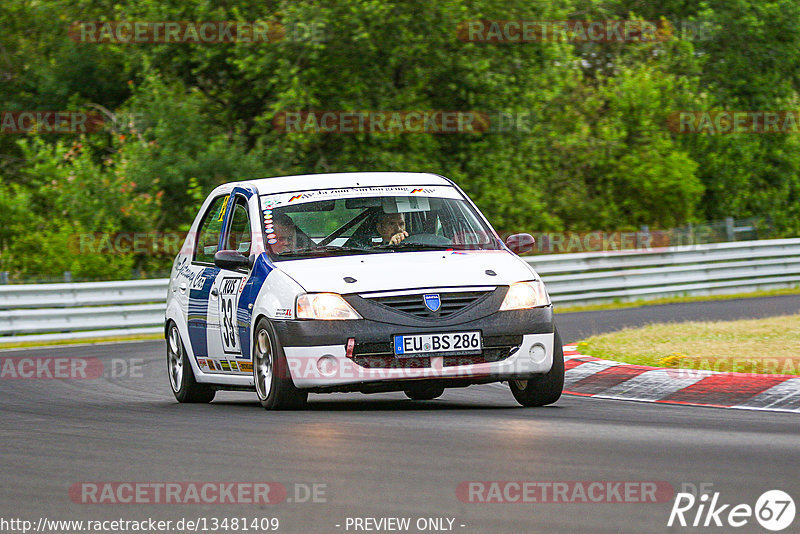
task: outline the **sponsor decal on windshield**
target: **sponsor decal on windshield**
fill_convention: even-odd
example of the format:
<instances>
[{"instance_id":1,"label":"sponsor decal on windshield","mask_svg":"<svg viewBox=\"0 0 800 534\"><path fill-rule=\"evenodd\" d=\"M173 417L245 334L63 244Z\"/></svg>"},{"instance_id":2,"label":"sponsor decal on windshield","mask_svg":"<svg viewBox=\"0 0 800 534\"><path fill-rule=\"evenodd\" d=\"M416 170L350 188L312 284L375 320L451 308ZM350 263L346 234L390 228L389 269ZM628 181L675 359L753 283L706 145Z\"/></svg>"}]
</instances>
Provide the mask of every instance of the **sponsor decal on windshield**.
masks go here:
<instances>
[{"instance_id":1,"label":"sponsor decal on windshield","mask_svg":"<svg viewBox=\"0 0 800 534\"><path fill-rule=\"evenodd\" d=\"M402 196L416 195L455 199L462 199L461 195L455 188L448 186L429 186L425 187L415 186L378 186L376 187L358 187L331 189L325 189L300 193L294 192L263 196L262 202L265 212L274 208L291 204L297 204L322 200L340 199L363 197Z\"/></svg>"}]
</instances>

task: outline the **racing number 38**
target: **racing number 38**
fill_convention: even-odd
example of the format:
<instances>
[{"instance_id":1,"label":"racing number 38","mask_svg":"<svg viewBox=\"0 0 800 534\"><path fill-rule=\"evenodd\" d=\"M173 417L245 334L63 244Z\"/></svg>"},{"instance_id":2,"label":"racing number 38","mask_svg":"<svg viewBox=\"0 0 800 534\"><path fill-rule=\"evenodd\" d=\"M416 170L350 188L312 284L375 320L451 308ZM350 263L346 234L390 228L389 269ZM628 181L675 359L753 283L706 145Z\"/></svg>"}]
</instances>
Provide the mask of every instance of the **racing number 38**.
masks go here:
<instances>
[{"instance_id":1,"label":"racing number 38","mask_svg":"<svg viewBox=\"0 0 800 534\"><path fill-rule=\"evenodd\" d=\"M242 279L240 278L227 278L222 278L220 290L220 326L223 345L223 349L225 353L239 353L240 351L237 342L237 331L236 327L237 317L237 305L238 289Z\"/></svg>"}]
</instances>

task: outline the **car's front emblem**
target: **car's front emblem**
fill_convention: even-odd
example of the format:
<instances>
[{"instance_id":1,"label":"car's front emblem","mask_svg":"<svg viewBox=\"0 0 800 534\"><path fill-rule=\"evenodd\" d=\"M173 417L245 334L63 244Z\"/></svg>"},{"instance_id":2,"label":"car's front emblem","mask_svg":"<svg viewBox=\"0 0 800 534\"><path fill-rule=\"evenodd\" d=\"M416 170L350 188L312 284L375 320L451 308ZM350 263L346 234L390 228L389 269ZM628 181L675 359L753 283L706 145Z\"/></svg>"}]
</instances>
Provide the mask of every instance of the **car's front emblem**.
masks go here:
<instances>
[{"instance_id":1,"label":"car's front emblem","mask_svg":"<svg viewBox=\"0 0 800 534\"><path fill-rule=\"evenodd\" d=\"M425 294L423 297L425 305L431 312L435 312L439 310L441 305L440 294Z\"/></svg>"}]
</instances>

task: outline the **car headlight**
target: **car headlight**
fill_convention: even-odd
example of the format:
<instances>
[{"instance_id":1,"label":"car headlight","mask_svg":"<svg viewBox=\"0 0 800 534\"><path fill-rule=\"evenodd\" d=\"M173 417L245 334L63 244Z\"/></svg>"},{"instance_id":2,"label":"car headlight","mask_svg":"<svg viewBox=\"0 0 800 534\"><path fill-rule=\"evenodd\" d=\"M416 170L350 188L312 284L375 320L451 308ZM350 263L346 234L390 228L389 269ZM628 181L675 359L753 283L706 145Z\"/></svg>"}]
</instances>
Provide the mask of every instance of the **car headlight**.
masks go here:
<instances>
[{"instance_id":1,"label":"car headlight","mask_svg":"<svg viewBox=\"0 0 800 534\"><path fill-rule=\"evenodd\" d=\"M297 299L296 306L296 318L301 319L338 320L360 319L362 318L339 294L331 293L313 293L300 295Z\"/></svg>"},{"instance_id":2,"label":"car headlight","mask_svg":"<svg viewBox=\"0 0 800 534\"><path fill-rule=\"evenodd\" d=\"M550 298L541 279L528 282L518 282L511 284L508 292L500 308L500 311L509 310L525 309L550 305Z\"/></svg>"}]
</instances>

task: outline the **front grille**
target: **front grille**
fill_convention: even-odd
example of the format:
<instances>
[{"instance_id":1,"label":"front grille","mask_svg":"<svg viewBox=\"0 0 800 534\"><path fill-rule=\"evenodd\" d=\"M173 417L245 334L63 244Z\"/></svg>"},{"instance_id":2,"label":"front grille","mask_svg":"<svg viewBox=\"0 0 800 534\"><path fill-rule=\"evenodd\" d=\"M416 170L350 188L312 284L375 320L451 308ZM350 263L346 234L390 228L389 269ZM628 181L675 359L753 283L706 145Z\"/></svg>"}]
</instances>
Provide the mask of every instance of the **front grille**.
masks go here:
<instances>
[{"instance_id":1,"label":"front grille","mask_svg":"<svg viewBox=\"0 0 800 534\"><path fill-rule=\"evenodd\" d=\"M370 368L426 368L431 366L430 355L424 355L412 357L398 358L393 354L393 346L391 342L375 342L373 343L356 343L353 352L353 361L361 367ZM444 367L496 362L508 358L516 348L522 344L522 336L508 335L510 336L488 336L483 339L484 346L481 353L477 355L442 355L442 363Z\"/></svg>"},{"instance_id":2,"label":"front grille","mask_svg":"<svg viewBox=\"0 0 800 534\"><path fill-rule=\"evenodd\" d=\"M491 291L477 291L457 292L437 293L433 291L429 293L421 293L397 296L377 297L368 297L372 301L397 311L424 318L439 317L446 317L461 311L481 300L491 293ZM425 304L423 294L438 294L441 302L440 308L435 312L431 311Z\"/></svg>"},{"instance_id":3,"label":"front grille","mask_svg":"<svg viewBox=\"0 0 800 534\"><path fill-rule=\"evenodd\" d=\"M365 368L382 368L386 369L405 368L427 368L431 367L430 357L426 356L403 358L397 358L393 355L372 355L370 356L354 356L353 361L358 365ZM471 365L501 361L509 357L513 349L512 347L499 348L485 349L482 354L478 355L452 356L442 356L442 367Z\"/></svg>"}]
</instances>

